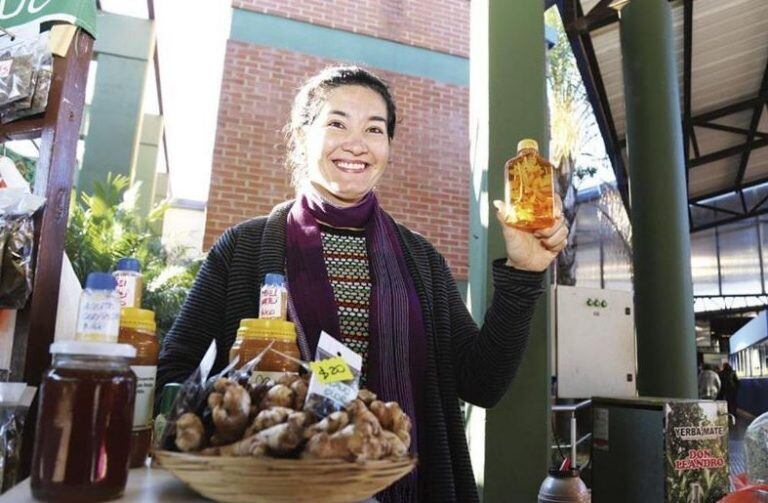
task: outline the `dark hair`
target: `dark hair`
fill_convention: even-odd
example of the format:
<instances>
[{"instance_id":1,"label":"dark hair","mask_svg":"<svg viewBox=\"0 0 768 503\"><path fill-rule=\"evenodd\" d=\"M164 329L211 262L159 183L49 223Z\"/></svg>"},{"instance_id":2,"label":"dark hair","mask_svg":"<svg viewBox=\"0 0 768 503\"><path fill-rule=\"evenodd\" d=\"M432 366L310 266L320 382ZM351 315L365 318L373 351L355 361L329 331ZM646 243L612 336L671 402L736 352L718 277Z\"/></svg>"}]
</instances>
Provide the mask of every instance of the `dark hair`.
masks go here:
<instances>
[{"instance_id":1,"label":"dark hair","mask_svg":"<svg viewBox=\"0 0 768 503\"><path fill-rule=\"evenodd\" d=\"M391 141L394 136L396 121L396 106L388 85L376 75L358 66L336 66L326 68L306 81L299 90L293 101L290 121L284 128L286 139L286 165L292 172L292 184L297 187L306 174L307 167L303 152L298 142L298 133L301 128L314 122L322 106L329 91L343 86L354 85L365 87L378 93L385 102L387 111L387 136Z\"/></svg>"}]
</instances>

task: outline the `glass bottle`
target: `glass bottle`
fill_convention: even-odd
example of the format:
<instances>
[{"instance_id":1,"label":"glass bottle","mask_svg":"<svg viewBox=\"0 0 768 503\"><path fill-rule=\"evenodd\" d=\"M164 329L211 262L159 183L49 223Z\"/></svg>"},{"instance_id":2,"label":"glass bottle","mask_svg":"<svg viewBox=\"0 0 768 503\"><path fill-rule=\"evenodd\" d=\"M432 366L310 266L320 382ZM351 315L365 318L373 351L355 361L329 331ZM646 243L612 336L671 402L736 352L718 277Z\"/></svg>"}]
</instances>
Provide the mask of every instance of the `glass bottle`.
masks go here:
<instances>
[{"instance_id":1,"label":"glass bottle","mask_svg":"<svg viewBox=\"0 0 768 503\"><path fill-rule=\"evenodd\" d=\"M546 228L552 226L555 220L554 199L554 166L539 155L537 142L532 139L523 139L517 144L518 155L508 161L505 166L505 187L506 223L511 226L530 231Z\"/></svg>"},{"instance_id":2,"label":"glass bottle","mask_svg":"<svg viewBox=\"0 0 768 503\"><path fill-rule=\"evenodd\" d=\"M79 341L112 342L117 342L119 330L120 316L120 302L116 290L116 280L109 273L93 272L88 275L85 288L81 295L79 306L75 339Z\"/></svg>"},{"instance_id":3,"label":"glass bottle","mask_svg":"<svg viewBox=\"0 0 768 503\"><path fill-rule=\"evenodd\" d=\"M117 291L121 307L126 307L141 308L143 281L140 269L140 262L135 258L127 257L118 260L113 275L117 282Z\"/></svg>"},{"instance_id":4,"label":"glass bottle","mask_svg":"<svg viewBox=\"0 0 768 503\"><path fill-rule=\"evenodd\" d=\"M53 356L52 366L42 375L31 474L31 487L34 498L45 501L104 501L120 497L127 483L136 379L128 364L137 352L131 345L97 342L64 341L51 344L50 350Z\"/></svg>"}]
</instances>

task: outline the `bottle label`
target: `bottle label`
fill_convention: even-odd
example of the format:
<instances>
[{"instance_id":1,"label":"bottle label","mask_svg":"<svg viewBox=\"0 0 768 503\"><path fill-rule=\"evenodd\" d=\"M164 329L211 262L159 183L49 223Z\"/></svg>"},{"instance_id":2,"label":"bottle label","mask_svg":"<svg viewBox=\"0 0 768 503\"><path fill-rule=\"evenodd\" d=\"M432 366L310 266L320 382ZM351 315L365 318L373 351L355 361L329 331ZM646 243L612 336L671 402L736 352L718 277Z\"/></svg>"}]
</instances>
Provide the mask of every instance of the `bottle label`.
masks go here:
<instances>
[{"instance_id":1,"label":"bottle label","mask_svg":"<svg viewBox=\"0 0 768 503\"><path fill-rule=\"evenodd\" d=\"M260 294L260 301L259 318L266 319L285 319L286 315L286 306L284 290L278 287L270 285L266 285L262 287Z\"/></svg>"},{"instance_id":2,"label":"bottle label","mask_svg":"<svg viewBox=\"0 0 768 503\"><path fill-rule=\"evenodd\" d=\"M86 341L109 342L117 342L119 332L120 312L119 302L113 297L99 296L94 298L87 298L82 299L77 323L76 336L76 340Z\"/></svg>"},{"instance_id":3,"label":"bottle label","mask_svg":"<svg viewBox=\"0 0 768 503\"><path fill-rule=\"evenodd\" d=\"M154 394L157 366L154 365L146 366L130 366L136 376L137 382L134 410L133 427L134 431L145 429L151 427Z\"/></svg>"},{"instance_id":4,"label":"bottle label","mask_svg":"<svg viewBox=\"0 0 768 503\"><path fill-rule=\"evenodd\" d=\"M115 277L117 285L116 289L120 302L120 307L125 307L140 308L140 289L141 291L140 276L123 274L117 273Z\"/></svg>"}]
</instances>

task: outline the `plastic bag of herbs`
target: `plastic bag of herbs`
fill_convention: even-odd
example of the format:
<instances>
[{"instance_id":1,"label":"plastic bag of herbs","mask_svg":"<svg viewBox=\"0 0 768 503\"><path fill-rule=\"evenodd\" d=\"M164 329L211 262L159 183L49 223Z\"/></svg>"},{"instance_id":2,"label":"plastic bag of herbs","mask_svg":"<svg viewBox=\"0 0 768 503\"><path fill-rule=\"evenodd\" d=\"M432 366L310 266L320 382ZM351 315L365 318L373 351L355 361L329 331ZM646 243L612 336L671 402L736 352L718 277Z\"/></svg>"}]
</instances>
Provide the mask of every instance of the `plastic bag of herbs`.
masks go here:
<instances>
[{"instance_id":1,"label":"plastic bag of herbs","mask_svg":"<svg viewBox=\"0 0 768 503\"><path fill-rule=\"evenodd\" d=\"M21 189L2 189L0 193L0 308L9 309L22 309L32 291L34 234L33 215L44 204L44 198L28 193Z\"/></svg>"}]
</instances>

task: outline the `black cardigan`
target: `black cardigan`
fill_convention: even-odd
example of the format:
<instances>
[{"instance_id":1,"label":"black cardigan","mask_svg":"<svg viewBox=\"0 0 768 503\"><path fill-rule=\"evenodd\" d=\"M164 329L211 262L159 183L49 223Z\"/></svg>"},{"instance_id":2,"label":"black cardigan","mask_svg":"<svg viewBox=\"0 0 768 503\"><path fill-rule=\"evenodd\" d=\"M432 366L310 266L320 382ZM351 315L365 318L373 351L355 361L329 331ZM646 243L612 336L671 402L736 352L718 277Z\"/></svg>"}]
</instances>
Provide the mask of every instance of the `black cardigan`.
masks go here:
<instances>
[{"instance_id":1,"label":"black cardigan","mask_svg":"<svg viewBox=\"0 0 768 503\"><path fill-rule=\"evenodd\" d=\"M493 262L494 296L480 331L464 305L445 260L423 237L397 225L408 268L414 279L423 312L427 341L427 357L423 396L426 401L424 424L419 425L419 435L426 435L427 452L419 452L419 471L424 490L422 500L445 502L470 502L478 500L466 439L463 419L459 406L459 399L485 408L492 407L501 399L516 372L526 347L534 305L542 290L543 273L521 271L505 266L501 260ZM228 229L212 248L176 321L163 341L157 375L157 390L169 382L183 382L197 366L212 339L216 339L218 352L215 369L224 368L240 319L257 317L260 286L267 272L284 272L286 218L292 202L278 205L268 217L255 218Z\"/></svg>"}]
</instances>

